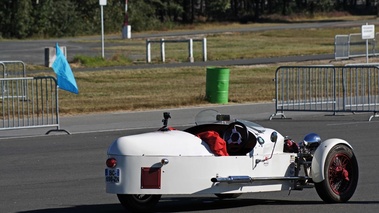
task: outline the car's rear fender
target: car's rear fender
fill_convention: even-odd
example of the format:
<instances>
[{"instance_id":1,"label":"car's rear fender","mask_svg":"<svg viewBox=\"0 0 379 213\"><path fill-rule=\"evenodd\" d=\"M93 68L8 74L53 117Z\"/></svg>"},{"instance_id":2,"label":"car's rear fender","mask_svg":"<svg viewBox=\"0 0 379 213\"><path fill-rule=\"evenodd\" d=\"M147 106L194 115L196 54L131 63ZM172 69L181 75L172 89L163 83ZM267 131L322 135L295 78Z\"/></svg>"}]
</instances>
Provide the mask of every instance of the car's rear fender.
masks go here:
<instances>
[{"instance_id":1,"label":"car's rear fender","mask_svg":"<svg viewBox=\"0 0 379 213\"><path fill-rule=\"evenodd\" d=\"M315 152L312 161L311 168L311 174L312 180L316 183L322 182L325 178L325 170L324 168L326 159L328 154L332 148L338 144L343 144L353 149L351 145L346 141L342 139L334 138L330 139L328 139L321 143L320 145Z\"/></svg>"}]
</instances>

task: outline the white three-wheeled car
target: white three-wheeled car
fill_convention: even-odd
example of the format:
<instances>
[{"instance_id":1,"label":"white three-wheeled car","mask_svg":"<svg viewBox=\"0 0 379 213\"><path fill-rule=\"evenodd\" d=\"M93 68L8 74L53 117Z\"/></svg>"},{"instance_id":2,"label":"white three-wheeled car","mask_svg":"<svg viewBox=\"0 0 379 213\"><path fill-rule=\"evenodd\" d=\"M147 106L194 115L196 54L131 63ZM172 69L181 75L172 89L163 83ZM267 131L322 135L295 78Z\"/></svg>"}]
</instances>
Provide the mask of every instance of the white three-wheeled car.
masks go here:
<instances>
[{"instance_id":1,"label":"white three-wheeled car","mask_svg":"<svg viewBox=\"0 0 379 213\"><path fill-rule=\"evenodd\" d=\"M324 202L347 202L355 192L358 180L358 164L351 145L344 140L335 138L322 141L318 135L314 133L308 134L301 143L296 143L289 138L283 136L275 130L263 127L253 122L241 120L229 121L231 116L219 114L213 110L205 110L196 115L197 125L184 130L178 130L171 128L167 125L170 114L164 112L163 127L156 131L142 134L121 137L114 141L108 149L105 172L106 192L116 194L122 205L130 211L143 212L152 211L162 195L192 194L213 194L221 198L234 198L244 193L281 191L282 190L301 190L305 188L315 187L318 194Z\"/></svg>"}]
</instances>

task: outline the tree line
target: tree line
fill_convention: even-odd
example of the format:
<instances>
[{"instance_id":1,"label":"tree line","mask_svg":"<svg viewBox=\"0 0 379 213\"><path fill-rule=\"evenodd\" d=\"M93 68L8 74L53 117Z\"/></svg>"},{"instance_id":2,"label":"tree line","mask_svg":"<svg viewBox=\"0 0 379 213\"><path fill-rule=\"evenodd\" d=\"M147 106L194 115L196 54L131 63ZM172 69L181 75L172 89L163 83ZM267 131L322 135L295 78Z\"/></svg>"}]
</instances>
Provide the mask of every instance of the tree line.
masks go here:
<instances>
[{"instance_id":1,"label":"tree line","mask_svg":"<svg viewBox=\"0 0 379 213\"><path fill-rule=\"evenodd\" d=\"M125 13L125 0L107 0L107 4L104 8L104 24L106 33L120 32L123 25L127 24L131 25L133 31L169 29L179 25L203 22L238 22L243 23L267 21L273 21L272 15L287 16L293 14L299 14L311 16L317 13L344 12L359 15L378 15L379 2L375 0L261 0L127 0L127 13ZM100 8L99 0L87 0L83 1L71 0L1 0L0 11L0 38L19 38L42 37L42 38L98 34L101 28Z\"/></svg>"}]
</instances>

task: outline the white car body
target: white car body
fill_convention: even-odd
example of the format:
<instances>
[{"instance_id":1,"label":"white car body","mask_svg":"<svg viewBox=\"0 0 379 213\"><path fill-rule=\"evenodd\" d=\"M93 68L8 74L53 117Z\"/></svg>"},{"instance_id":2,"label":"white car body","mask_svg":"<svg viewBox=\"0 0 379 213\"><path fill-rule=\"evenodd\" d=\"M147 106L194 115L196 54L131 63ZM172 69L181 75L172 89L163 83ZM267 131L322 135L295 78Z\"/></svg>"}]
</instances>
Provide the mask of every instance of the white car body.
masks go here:
<instances>
[{"instance_id":1,"label":"white car body","mask_svg":"<svg viewBox=\"0 0 379 213\"><path fill-rule=\"evenodd\" d=\"M211 147L194 133L204 127L206 131L215 127L219 133L221 127L227 129L228 125L201 125L185 131L166 128L158 131L121 137L114 141L108 150L108 158L117 163L105 169L106 181L106 192L119 195L129 195L133 196L140 195L215 194L221 197L226 194L237 195L242 193L265 192L308 188L318 184L318 191L322 200L336 202L346 202L354 193L358 176L358 170L355 157L352 152L351 145L341 139L331 139L327 140L313 150L308 150L296 152L285 152L286 138L272 129L259 126L254 123L242 121L230 131L238 130L243 135L242 125L246 125L249 137L246 141L250 141L253 147L243 154L224 156L218 156L213 153ZM349 178L354 180L346 196L336 190L335 196L331 197L326 194L325 184L333 182L336 177L337 176L337 180L348 182ZM327 165L336 167L332 160L346 159L352 162L345 167L341 172L324 181L329 176L325 173ZM136 206L132 204L134 210L142 211L141 206L137 202ZM119 197L122 204L127 208L130 202L125 202ZM336 148L342 147L342 151L332 151ZM333 181L328 180L333 177Z\"/></svg>"},{"instance_id":2,"label":"white car body","mask_svg":"<svg viewBox=\"0 0 379 213\"><path fill-rule=\"evenodd\" d=\"M246 184L229 184L225 183L215 184L211 182L211 177L245 176L256 177L278 177L291 176L290 172L294 173L289 166L294 162L295 154L282 153L284 138L280 135L278 144L282 144L275 147L274 156L270 161L256 165L255 159L262 159L270 157L274 143L269 142L265 146L257 145L251 152L244 156L215 156L210 150L209 146L199 138L189 133L177 130L160 132L149 133L138 135L121 137L115 141L108 151L109 156L117 159L118 164L121 174L129 174L120 176L120 182L116 184L107 182L106 189L108 193L125 194L194 194L255 192L287 190L289 189L288 181L276 181L263 184L260 182L254 182ZM138 171L142 168L151 168L158 167L161 169L160 174L159 187L152 189L146 189L141 186L141 175ZM162 159L168 159L166 166L161 164ZM262 136L267 138L267 134ZM270 141L270 138L264 139Z\"/></svg>"}]
</instances>

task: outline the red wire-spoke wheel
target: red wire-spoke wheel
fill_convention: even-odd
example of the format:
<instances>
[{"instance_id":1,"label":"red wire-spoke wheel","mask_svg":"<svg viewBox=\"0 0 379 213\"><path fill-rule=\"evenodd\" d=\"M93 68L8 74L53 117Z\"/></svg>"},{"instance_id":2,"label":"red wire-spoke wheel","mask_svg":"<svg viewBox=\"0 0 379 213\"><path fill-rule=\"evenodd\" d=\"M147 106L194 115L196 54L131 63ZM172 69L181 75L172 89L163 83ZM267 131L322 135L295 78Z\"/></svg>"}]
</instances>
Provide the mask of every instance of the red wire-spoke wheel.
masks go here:
<instances>
[{"instance_id":1,"label":"red wire-spoke wheel","mask_svg":"<svg viewBox=\"0 0 379 213\"><path fill-rule=\"evenodd\" d=\"M357 186L359 174L358 168L358 164L355 156L352 150L348 147L344 145L339 144L332 148L328 154L324 165L324 169L325 179L319 183L315 183L316 190L321 199L328 203L347 202L353 195Z\"/></svg>"},{"instance_id":2,"label":"red wire-spoke wheel","mask_svg":"<svg viewBox=\"0 0 379 213\"><path fill-rule=\"evenodd\" d=\"M339 154L335 155L330 163L329 168L328 174L329 180L329 184L334 193L338 195L349 189L350 184L349 171L351 174L352 170L352 164L350 158L344 154Z\"/></svg>"}]
</instances>

